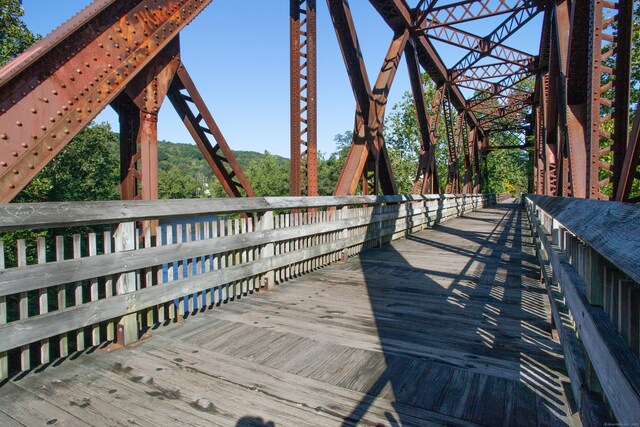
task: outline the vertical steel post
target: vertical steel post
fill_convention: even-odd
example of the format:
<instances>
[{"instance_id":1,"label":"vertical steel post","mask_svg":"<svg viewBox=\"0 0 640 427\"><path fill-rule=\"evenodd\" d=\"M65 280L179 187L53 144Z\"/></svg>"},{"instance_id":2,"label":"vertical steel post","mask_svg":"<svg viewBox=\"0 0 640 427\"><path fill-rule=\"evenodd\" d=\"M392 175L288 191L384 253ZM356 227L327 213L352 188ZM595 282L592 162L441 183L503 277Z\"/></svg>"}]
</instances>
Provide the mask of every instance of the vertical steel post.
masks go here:
<instances>
[{"instance_id":1,"label":"vertical steel post","mask_svg":"<svg viewBox=\"0 0 640 427\"><path fill-rule=\"evenodd\" d=\"M292 196L298 196L303 195L314 196L318 195L317 155L317 115L316 56L316 0L290 0L290 84L291 168L291 178L290 187Z\"/></svg>"}]
</instances>

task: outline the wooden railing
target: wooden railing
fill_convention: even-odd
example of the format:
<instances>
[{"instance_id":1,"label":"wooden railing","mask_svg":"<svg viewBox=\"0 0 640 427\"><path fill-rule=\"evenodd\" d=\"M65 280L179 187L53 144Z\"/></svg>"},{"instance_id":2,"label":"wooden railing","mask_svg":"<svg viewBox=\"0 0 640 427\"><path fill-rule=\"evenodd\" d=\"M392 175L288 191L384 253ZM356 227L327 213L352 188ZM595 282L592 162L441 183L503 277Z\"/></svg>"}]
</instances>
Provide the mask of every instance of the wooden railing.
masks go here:
<instances>
[{"instance_id":1,"label":"wooden railing","mask_svg":"<svg viewBox=\"0 0 640 427\"><path fill-rule=\"evenodd\" d=\"M581 199L528 195L524 199L552 306L553 317L563 348L573 390L584 419L592 424L600 424L603 418L612 415L622 425L631 425L640 421L640 260L640 206L631 204Z\"/></svg>"},{"instance_id":2,"label":"wooden railing","mask_svg":"<svg viewBox=\"0 0 640 427\"><path fill-rule=\"evenodd\" d=\"M4 233L0 252L0 379L88 348L115 342L124 345L136 340L146 330L259 291L268 290L289 279L462 214L495 203L495 195L422 195L406 196L303 197L20 204L0 204L0 232Z\"/></svg>"}]
</instances>

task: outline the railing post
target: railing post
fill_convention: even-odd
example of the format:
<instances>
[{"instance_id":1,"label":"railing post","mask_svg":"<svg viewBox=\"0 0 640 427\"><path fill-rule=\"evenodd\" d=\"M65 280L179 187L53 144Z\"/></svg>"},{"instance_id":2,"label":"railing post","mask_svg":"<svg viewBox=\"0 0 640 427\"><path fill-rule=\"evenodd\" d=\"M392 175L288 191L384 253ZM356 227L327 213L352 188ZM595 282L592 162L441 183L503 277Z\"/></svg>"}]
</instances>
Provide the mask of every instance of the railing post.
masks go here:
<instances>
[{"instance_id":1,"label":"railing post","mask_svg":"<svg viewBox=\"0 0 640 427\"><path fill-rule=\"evenodd\" d=\"M274 211L266 211L259 220L258 226L260 231L265 231L274 229L275 225L274 220ZM262 277L263 282L262 285L268 291L275 290L275 272L272 270L265 273ZM272 257L275 255L275 247L274 243L269 243L262 246L260 250L260 259L264 259Z\"/></svg>"},{"instance_id":2,"label":"railing post","mask_svg":"<svg viewBox=\"0 0 640 427\"><path fill-rule=\"evenodd\" d=\"M549 230L550 234L551 234L552 244L555 245L559 245L560 241L560 224L555 218L551 217L551 230Z\"/></svg>"},{"instance_id":3,"label":"railing post","mask_svg":"<svg viewBox=\"0 0 640 427\"><path fill-rule=\"evenodd\" d=\"M118 321L117 325L116 342L121 345L128 345L138 340L138 336L139 330L137 322L137 314L134 312L121 317ZM114 233L114 248L115 252L122 252L135 250L135 222L126 222L118 225ZM116 285L116 291L117 295L122 295L135 292L137 288L136 275L134 271L123 273L118 277ZM135 302L130 303L130 308L135 309Z\"/></svg>"},{"instance_id":4,"label":"railing post","mask_svg":"<svg viewBox=\"0 0 640 427\"><path fill-rule=\"evenodd\" d=\"M347 218L348 214L349 211L348 206L345 206L340 209L339 213L339 217L340 221L341 221L346 218ZM341 252L340 261L340 262L344 262L347 260L348 256L348 252L346 247L344 247ZM345 239L349 237L349 231L346 227L340 233L340 240Z\"/></svg>"},{"instance_id":5,"label":"railing post","mask_svg":"<svg viewBox=\"0 0 640 427\"><path fill-rule=\"evenodd\" d=\"M604 267L602 257L592 248L587 245L585 257L586 258L585 263L584 280L586 284L587 298L590 304L598 306L603 306L603 297L604 287L603 283L604 279Z\"/></svg>"}]
</instances>

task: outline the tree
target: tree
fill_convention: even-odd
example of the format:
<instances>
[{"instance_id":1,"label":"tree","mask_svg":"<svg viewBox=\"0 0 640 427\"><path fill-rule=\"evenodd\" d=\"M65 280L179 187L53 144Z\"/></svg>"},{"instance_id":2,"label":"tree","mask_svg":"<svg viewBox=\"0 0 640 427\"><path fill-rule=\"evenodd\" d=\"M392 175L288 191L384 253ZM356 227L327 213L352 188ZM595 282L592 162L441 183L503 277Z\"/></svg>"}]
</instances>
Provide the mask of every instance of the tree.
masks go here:
<instances>
[{"instance_id":1,"label":"tree","mask_svg":"<svg viewBox=\"0 0 640 427\"><path fill-rule=\"evenodd\" d=\"M255 192L256 196L285 196L290 194L290 178L289 163L280 160L266 150L263 157L258 160L252 160L246 170L247 177Z\"/></svg>"},{"instance_id":2,"label":"tree","mask_svg":"<svg viewBox=\"0 0 640 427\"><path fill-rule=\"evenodd\" d=\"M21 4L21 0L0 0L0 67L18 55L36 41L40 39L40 36L36 36L27 28L25 23L20 18L25 14Z\"/></svg>"},{"instance_id":3,"label":"tree","mask_svg":"<svg viewBox=\"0 0 640 427\"><path fill-rule=\"evenodd\" d=\"M180 199L204 197L206 188L203 181L199 180L193 176L184 173L185 171L176 166L172 166L168 171L159 170L158 183L159 198L164 199Z\"/></svg>"}]
</instances>

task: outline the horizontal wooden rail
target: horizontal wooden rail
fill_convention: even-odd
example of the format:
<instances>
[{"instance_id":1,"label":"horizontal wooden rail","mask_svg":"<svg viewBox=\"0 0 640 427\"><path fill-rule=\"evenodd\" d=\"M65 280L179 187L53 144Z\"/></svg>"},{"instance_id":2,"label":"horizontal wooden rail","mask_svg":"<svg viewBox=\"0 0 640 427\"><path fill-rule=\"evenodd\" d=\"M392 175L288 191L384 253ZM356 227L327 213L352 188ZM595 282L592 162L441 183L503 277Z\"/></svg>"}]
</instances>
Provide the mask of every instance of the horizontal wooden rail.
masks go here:
<instances>
[{"instance_id":1,"label":"horizontal wooden rail","mask_svg":"<svg viewBox=\"0 0 640 427\"><path fill-rule=\"evenodd\" d=\"M4 245L0 262L0 374L4 379L12 372L18 372L86 348L116 341L123 344L136 340L143 331L214 306L264 290L297 276L473 210L495 203L494 195L421 195L417 196L389 196L226 199L218 200L104 202L1 205L5 215L0 222L7 243L18 229L23 234L35 229L34 242L18 238L15 248ZM61 229L83 226L85 235L56 235ZM4 264L14 259L17 266ZM102 235L91 231L100 228ZM250 213L241 218L237 213Z\"/></svg>"},{"instance_id":2,"label":"horizontal wooden rail","mask_svg":"<svg viewBox=\"0 0 640 427\"><path fill-rule=\"evenodd\" d=\"M578 400L583 418L592 423L602 422L601 403L593 398L602 393L617 421L623 424L637 422L640 417L640 286L637 279L640 271L640 231L637 227L640 216L639 206L623 203L529 195L524 198L545 280L551 297L552 311L565 353L565 358L575 396Z\"/></svg>"}]
</instances>

